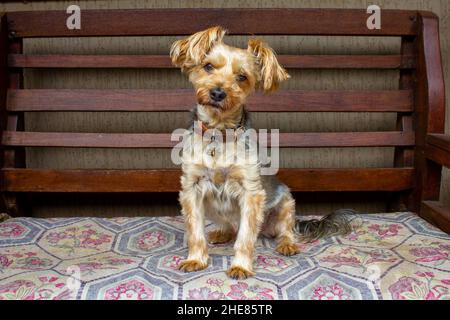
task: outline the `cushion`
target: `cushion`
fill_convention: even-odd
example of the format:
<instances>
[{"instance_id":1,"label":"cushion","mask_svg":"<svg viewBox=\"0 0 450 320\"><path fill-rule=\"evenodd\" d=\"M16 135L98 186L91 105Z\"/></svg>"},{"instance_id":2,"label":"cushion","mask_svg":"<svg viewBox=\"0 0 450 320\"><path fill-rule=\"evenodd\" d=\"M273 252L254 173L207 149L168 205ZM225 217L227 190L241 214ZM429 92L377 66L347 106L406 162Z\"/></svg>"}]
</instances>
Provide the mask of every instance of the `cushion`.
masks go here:
<instances>
[{"instance_id":1,"label":"cushion","mask_svg":"<svg viewBox=\"0 0 450 320\"><path fill-rule=\"evenodd\" d=\"M293 257L285 257L276 253L274 239L259 238L254 263L256 276L245 280L231 280L224 273L229 266L233 252L232 244L209 245L210 263L207 269L191 273L185 273L177 270L177 266L187 255L183 217L71 218L16 218L0 223L0 299L234 299L238 300L253 299L263 300L282 299L326 299L450 299L450 236L435 228L413 213L404 212L400 213L357 215L354 219L355 230L350 235L323 239L310 243L298 243L301 253Z\"/></svg>"}]
</instances>

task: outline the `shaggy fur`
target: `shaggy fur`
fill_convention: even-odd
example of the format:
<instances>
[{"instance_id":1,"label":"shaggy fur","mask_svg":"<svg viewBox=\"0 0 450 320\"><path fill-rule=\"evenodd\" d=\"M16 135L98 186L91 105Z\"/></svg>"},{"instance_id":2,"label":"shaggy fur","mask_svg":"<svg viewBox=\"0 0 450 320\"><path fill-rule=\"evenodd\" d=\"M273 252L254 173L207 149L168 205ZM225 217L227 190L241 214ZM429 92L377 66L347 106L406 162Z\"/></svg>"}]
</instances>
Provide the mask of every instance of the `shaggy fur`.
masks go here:
<instances>
[{"instance_id":1,"label":"shaggy fur","mask_svg":"<svg viewBox=\"0 0 450 320\"><path fill-rule=\"evenodd\" d=\"M281 183L273 176L261 176L260 165L255 154L246 159L225 156L217 145L217 140L214 132L220 131L219 140L225 136L225 129L235 130L230 139L223 141L235 154L240 152L235 147L240 133L245 132L250 126L245 109L246 98L256 89L269 93L277 89L281 82L291 77L279 63L273 50L261 40L250 40L246 49L237 48L226 45L223 41L225 30L220 27L214 27L194 34L173 44L170 53L173 64L187 74L195 90L198 104L194 110L190 136L183 149L182 164L181 190L179 199L185 219L189 251L187 259L181 263L180 269L186 271L194 271L206 268L208 264L208 242L217 244L234 241L235 256L227 273L232 278L243 279L255 274L252 266L256 240L259 233L277 238L276 252L291 257L299 252L296 242L295 225L295 202L287 186ZM218 227L206 236L204 231L205 217L213 221ZM326 235L325 221L318 224L321 236ZM195 152L196 148L207 150L207 156ZM213 90L219 90L220 98L216 99ZM195 123L201 128L200 132L194 131Z\"/></svg>"}]
</instances>

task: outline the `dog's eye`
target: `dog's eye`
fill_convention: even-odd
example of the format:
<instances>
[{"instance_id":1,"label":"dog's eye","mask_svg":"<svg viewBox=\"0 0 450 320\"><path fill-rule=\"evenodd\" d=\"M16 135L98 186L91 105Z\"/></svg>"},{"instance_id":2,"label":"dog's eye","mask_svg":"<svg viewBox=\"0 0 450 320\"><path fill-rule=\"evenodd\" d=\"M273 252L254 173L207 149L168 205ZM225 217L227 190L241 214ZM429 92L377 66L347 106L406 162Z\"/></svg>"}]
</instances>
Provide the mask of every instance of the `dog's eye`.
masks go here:
<instances>
[{"instance_id":1,"label":"dog's eye","mask_svg":"<svg viewBox=\"0 0 450 320\"><path fill-rule=\"evenodd\" d=\"M238 81L241 82L247 80L247 77L244 75L238 75L237 78Z\"/></svg>"},{"instance_id":2,"label":"dog's eye","mask_svg":"<svg viewBox=\"0 0 450 320\"><path fill-rule=\"evenodd\" d=\"M209 63L205 65L204 68L205 71L210 72L214 69L213 65L210 63Z\"/></svg>"}]
</instances>

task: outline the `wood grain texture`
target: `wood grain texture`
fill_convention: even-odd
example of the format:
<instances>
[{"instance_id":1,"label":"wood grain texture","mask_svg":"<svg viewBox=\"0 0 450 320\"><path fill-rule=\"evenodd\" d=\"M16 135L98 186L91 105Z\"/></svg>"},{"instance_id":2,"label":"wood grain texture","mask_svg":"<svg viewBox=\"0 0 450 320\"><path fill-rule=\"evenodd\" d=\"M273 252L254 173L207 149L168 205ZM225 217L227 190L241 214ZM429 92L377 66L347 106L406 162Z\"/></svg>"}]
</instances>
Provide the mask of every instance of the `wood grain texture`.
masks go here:
<instances>
[{"instance_id":1,"label":"wood grain texture","mask_svg":"<svg viewBox=\"0 0 450 320\"><path fill-rule=\"evenodd\" d=\"M394 153L394 167L414 166L414 148L410 148L396 147ZM393 211L401 211L405 210L409 207L411 207L412 199L412 192L407 192L393 197L392 201L387 206ZM407 70L400 70L399 85L399 89L406 90L408 89L413 90L416 86L415 81L416 73L416 69L409 69ZM397 113L396 130L400 130L404 132L414 132L414 123L413 116L409 113ZM417 52L417 37L401 37L401 43L400 52L402 56L415 56Z\"/></svg>"},{"instance_id":2,"label":"wood grain texture","mask_svg":"<svg viewBox=\"0 0 450 320\"><path fill-rule=\"evenodd\" d=\"M445 128L445 92L439 34L439 22L436 16L427 12L419 12L419 18L418 53L417 84L415 121L416 144L415 161L415 167L417 168L416 187L413 194L414 200L410 209L416 211L420 214L421 204L424 200L438 201L440 196L442 167L439 163L427 160L426 151L426 138L429 133L443 133Z\"/></svg>"},{"instance_id":3,"label":"wood grain texture","mask_svg":"<svg viewBox=\"0 0 450 320\"><path fill-rule=\"evenodd\" d=\"M3 191L14 192L156 192L178 192L180 188L180 179L181 171L177 169L171 170L166 169L146 170L55 170L33 169L2 169ZM410 168L376 169L370 169L280 169L278 177L294 191L314 192L319 191L398 191L413 188L413 179L414 169Z\"/></svg>"},{"instance_id":4,"label":"wood grain texture","mask_svg":"<svg viewBox=\"0 0 450 320\"><path fill-rule=\"evenodd\" d=\"M159 132L185 125L187 115L175 113L128 114L122 113L107 114L55 113L28 113L26 119L27 128L35 130L81 130L85 132L96 130L106 132L109 127L119 132ZM157 73L112 71L108 72L78 72L42 70L26 70L26 81L27 88L170 88L188 87L187 82L175 72L169 70ZM356 131L395 130L395 115L380 113L361 113L343 114L331 113L265 114L261 113L252 115L254 126L268 128L279 128L283 131ZM28 165L47 167L93 166L104 167L156 167L164 165L170 158L160 151L150 152L124 152L118 149L113 150L45 149L34 148L29 150ZM155 37L138 37L129 39L117 38L25 39L25 52L32 54L50 54L54 53L69 54L166 54L173 37L166 39ZM360 37L270 37L263 37L278 53L305 54L397 54L396 39L379 39ZM398 83L395 73L340 71L302 71L293 73L293 77L282 88L309 90L340 89L353 90L395 89ZM285 166L321 167L390 166L393 154L390 148L343 149L282 150L281 160ZM350 0L345 2L334 0L319 2L314 0L284 1L265 1L261 2L234 0L219 2L189 1L191 2L142 0L106 1L91 0L78 2L83 9L116 8L209 7L327 7L366 8L366 0ZM441 41L446 82L450 82L450 3L446 0L400 0L394 1L378 0L378 4L384 9L432 10L441 17ZM353 207L366 212L384 210L383 204L357 200L342 200L338 197L333 203L311 203L303 200L297 204L299 212L321 214L340 207ZM18 3L0 3L1 11L22 10L59 10L63 12L70 2L41 1L26 4ZM443 202L450 206L450 171L445 169L441 194ZM145 207L138 210L108 206L103 212L122 214L147 214ZM52 207L50 203L38 214L53 215L68 213L66 208ZM150 211L159 214L168 214L167 208L162 206ZM93 210L99 214L102 210L96 207L83 207L86 215ZM447 115L447 132L450 132L450 111ZM450 93L447 85L447 109L450 104ZM246 45L247 36L238 42ZM82 212L71 206L70 212ZM174 205L173 213L178 213L178 208Z\"/></svg>"},{"instance_id":5,"label":"wood grain texture","mask_svg":"<svg viewBox=\"0 0 450 320\"><path fill-rule=\"evenodd\" d=\"M8 66L16 68L125 68L175 68L168 56L162 55L23 55L13 54L8 56ZM285 68L300 69L407 69L415 68L415 60L413 56L391 55L283 55L278 55L277 59Z\"/></svg>"},{"instance_id":6,"label":"wood grain texture","mask_svg":"<svg viewBox=\"0 0 450 320\"><path fill-rule=\"evenodd\" d=\"M5 129L6 131L7 122L7 118L6 103L7 99L8 79L8 69L7 65L6 58L8 54L7 35L7 30L6 17L2 14L0 17L0 140L2 136ZM0 143L0 166L3 167L4 161L4 148Z\"/></svg>"},{"instance_id":7,"label":"wood grain texture","mask_svg":"<svg viewBox=\"0 0 450 320\"><path fill-rule=\"evenodd\" d=\"M2 140L2 144L8 146L49 147L72 147L103 148L174 148L180 141L173 141L170 133L135 134L131 133L80 133L54 132L50 133L44 132L4 132ZM390 132L352 132L350 133L279 133L279 140L275 143L282 148L289 148L294 147L298 148L333 147L378 147L401 146L414 146L414 133ZM261 146L273 146L270 134L268 134L268 141L263 140L259 142Z\"/></svg>"},{"instance_id":8,"label":"wood grain texture","mask_svg":"<svg viewBox=\"0 0 450 320\"><path fill-rule=\"evenodd\" d=\"M83 12L83 27L79 30L69 30L66 26L67 15L64 11L28 12L8 12L8 25L17 37L98 36L120 36L124 35L133 36L164 35L188 35L215 25L220 25L228 29L230 34L263 35L354 35L389 36L412 35L416 34L416 25L414 19L416 11L383 10L383 28L376 30L369 30L366 26L367 14L365 9L342 10L334 9L252 9L245 8L233 9L210 9L194 8L196 9L110 10L106 12L93 10ZM281 23L272 23L277 20Z\"/></svg>"},{"instance_id":9,"label":"wood grain texture","mask_svg":"<svg viewBox=\"0 0 450 320\"><path fill-rule=\"evenodd\" d=\"M440 166L445 166L450 169L450 153L448 150L442 149L433 145L427 145L424 149L426 159L432 160L434 163L439 165Z\"/></svg>"},{"instance_id":10,"label":"wood grain texture","mask_svg":"<svg viewBox=\"0 0 450 320\"><path fill-rule=\"evenodd\" d=\"M434 146L445 150L450 153L450 135L440 134L428 134L426 138L426 142L429 144Z\"/></svg>"},{"instance_id":11,"label":"wood grain texture","mask_svg":"<svg viewBox=\"0 0 450 320\"><path fill-rule=\"evenodd\" d=\"M8 73L7 61L6 61L8 53L7 38L8 40L7 29L6 16L2 14L0 16L0 140L3 135L3 133L7 126L7 120L6 101L8 85ZM6 212L8 208L8 202L4 199L3 195L0 199L0 209L2 212ZM4 159L5 151L4 146L0 144L0 166L3 167L4 165Z\"/></svg>"},{"instance_id":12,"label":"wood grain texture","mask_svg":"<svg viewBox=\"0 0 450 320\"><path fill-rule=\"evenodd\" d=\"M8 111L173 111L189 111L197 103L193 91L189 89L165 90L144 90L140 89L120 90L98 90L40 89L36 90L28 89L24 90L12 90L8 92ZM338 91L333 90L325 91L309 91L288 90L277 92L269 96L258 93L250 97L246 105L247 111L258 112L385 112L389 111L406 112L412 111L413 103L413 92L408 90Z\"/></svg>"},{"instance_id":13,"label":"wood grain texture","mask_svg":"<svg viewBox=\"0 0 450 320\"><path fill-rule=\"evenodd\" d=\"M421 207L421 217L422 217L432 224L439 227L443 231L450 234L450 209L446 208L436 201L423 201Z\"/></svg>"},{"instance_id":14,"label":"wood grain texture","mask_svg":"<svg viewBox=\"0 0 450 320\"><path fill-rule=\"evenodd\" d=\"M2 67L6 81L7 89L23 89L23 73L19 70L14 70L6 69L5 62L5 55L14 54L21 54L23 51L23 43L22 39L11 39L7 27L7 19L2 16L1 27L1 33L2 49L7 51L2 52ZM25 194L24 196L11 193L4 193L1 198L8 214L14 217L21 216L29 216L31 212L30 209L30 204L27 200ZM26 161L26 154L24 148L5 148L1 155L3 158L3 167L12 167L21 168L25 167ZM6 114L2 121L6 120L6 124L3 128L12 132L19 131L24 129L24 112L15 112ZM3 88L2 97L2 108L4 111L5 105L5 88Z\"/></svg>"}]
</instances>

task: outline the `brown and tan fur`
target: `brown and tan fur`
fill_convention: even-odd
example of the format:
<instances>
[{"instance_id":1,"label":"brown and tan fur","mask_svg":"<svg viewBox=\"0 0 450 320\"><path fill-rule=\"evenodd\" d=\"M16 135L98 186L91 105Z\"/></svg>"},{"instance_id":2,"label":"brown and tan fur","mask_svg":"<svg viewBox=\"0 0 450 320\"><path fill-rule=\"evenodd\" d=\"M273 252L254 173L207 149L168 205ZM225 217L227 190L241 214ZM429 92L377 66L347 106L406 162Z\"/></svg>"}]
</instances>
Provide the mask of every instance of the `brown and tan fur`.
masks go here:
<instances>
[{"instance_id":1,"label":"brown and tan fur","mask_svg":"<svg viewBox=\"0 0 450 320\"><path fill-rule=\"evenodd\" d=\"M220 159L219 155L213 155L207 162L202 159L183 159L181 184L182 188L179 199L185 219L189 251L187 259L181 263L180 269L186 271L194 271L206 268L208 264L208 243L224 243L235 240L235 255L227 274L233 278L243 279L254 275L252 264L258 233L277 238L278 244L276 250L281 254L289 256L299 253L294 232L295 222L295 203L287 187L279 182L272 176L261 176L259 163L224 159ZM202 122L205 127L222 131L238 128L245 114L245 103L248 96L258 88L268 93L277 89L280 82L289 78L288 74L278 62L274 51L265 43L259 40L250 40L246 49L237 48L226 45L223 41L225 30L220 27L213 27L176 42L171 47L171 56L173 64L181 68L195 88L198 104L194 112L194 118ZM210 91L219 87L227 96L221 101L213 100ZM212 220L218 228L205 236L205 217ZM207 147L211 140L203 138L200 143Z\"/></svg>"}]
</instances>

